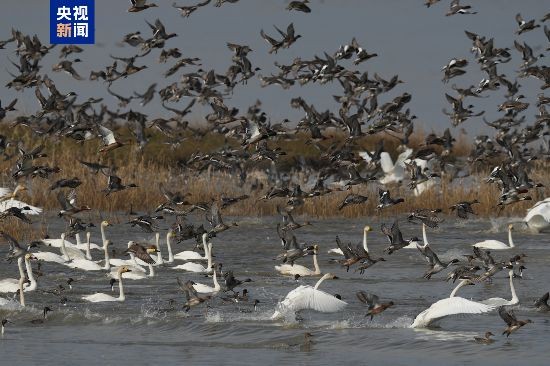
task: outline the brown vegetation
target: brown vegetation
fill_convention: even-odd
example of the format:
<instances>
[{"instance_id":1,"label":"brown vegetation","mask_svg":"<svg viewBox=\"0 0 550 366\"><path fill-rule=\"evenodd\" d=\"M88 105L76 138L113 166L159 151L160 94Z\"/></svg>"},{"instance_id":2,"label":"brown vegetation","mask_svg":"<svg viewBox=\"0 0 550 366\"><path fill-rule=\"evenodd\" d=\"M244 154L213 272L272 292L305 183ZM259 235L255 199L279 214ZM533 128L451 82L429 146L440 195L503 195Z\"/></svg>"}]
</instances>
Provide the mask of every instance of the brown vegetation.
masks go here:
<instances>
[{"instance_id":1,"label":"brown vegetation","mask_svg":"<svg viewBox=\"0 0 550 366\"><path fill-rule=\"evenodd\" d=\"M223 136L209 134L201 138L190 137L174 149L162 142L162 137L154 134L142 153L133 145L118 149L105 155L98 154L98 141L80 143L65 137L55 141L51 138L41 140L22 127L11 129L4 126L0 132L11 141L20 141L28 149L43 143L48 157L37 161L41 163L61 168L61 172L48 179L37 178L24 182L30 190L22 196L30 204L54 211L59 208L56 198L56 191L51 192L48 187L55 181L61 178L80 177L84 182L77 190L79 204L89 206L101 212L117 212L130 210L151 211L164 200L158 188L162 182L174 190L190 193L189 202L208 201L213 198L249 194L251 198L230 207L224 214L239 216L259 216L276 214L276 204L283 204L287 201L281 198L265 201L259 199L268 188L267 183L262 191L251 192L249 182L241 187L238 178L227 173L206 171L200 174L194 171L185 170L177 165L179 159L185 160L194 152L211 152L221 147L226 143L233 146L240 145L237 141L224 140ZM457 183L450 184L443 181L430 191L418 197L414 197L405 185L390 187L393 197L405 197L405 202L382 213L382 215L391 215L421 207L441 207L446 213L451 205L459 201L477 198L482 203L474 207L480 216L513 215L522 216L533 202L523 202L506 207L501 213L496 207L499 193L497 187L483 182L483 178L487 176L490 167L481 167L475 172L478 185L465 186ZM377 184L372 184L355 187L350 191L336 192L325 196L307 199L305 205L299 208L299 213L315 217L353 217L378 215L375 209L377 202ZM131 189L106 196L101 190L106 187L107 179L103 174L92 175L77 159L102 163L116 166L123 183L136 183L140 188ZM288 153L277 164L278 168L291 167L295 158L299 156L314 159L320 155L318 151L299 136L291 140L281 140L275 144ZM335 209L349 192L359 193L370 197L365 205L345 207L341 212ZM550 174L545 162L538 162L530 177L550 188ZM0 162L3 186L12 185L11 174L16 158ZM465 156L471 150L466 137L460 135L453 151L458 156ZM373 149L377 137L366 137L358 142L364 148ZM398 142L389 136L385 141L386 150L395 151ZM425 137L418 132L411 140L411 147L419 146ZM531 193L535 201L549 194L547 188ZM130 138L128 131L116 131L125 138ZM17 153L11 147L7 153Z\"/></svg>"}]
</instances>

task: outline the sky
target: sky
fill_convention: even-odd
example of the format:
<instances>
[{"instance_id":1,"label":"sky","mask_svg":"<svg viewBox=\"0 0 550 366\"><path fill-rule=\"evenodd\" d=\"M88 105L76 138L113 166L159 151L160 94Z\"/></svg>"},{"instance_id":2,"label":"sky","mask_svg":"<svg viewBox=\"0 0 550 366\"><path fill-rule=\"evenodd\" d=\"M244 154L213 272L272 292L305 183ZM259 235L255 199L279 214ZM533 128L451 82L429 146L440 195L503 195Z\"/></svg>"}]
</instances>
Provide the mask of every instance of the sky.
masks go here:
<instances>
[{"instance_id":1,"label":"sky","mask_svg":"<svg viewBox=\"0 0 550 366\"><path fill-rule=\"evenodd\" d=\"M138 53L139 49L121 45L124 34L140 30L145 37L152 36L146 20L152 23L159 17L169 32L180 35L167 41L165 48L178 47L185 57L201 58L202 69L224 73L230 64L232 54L225 44L229 42L249 45L254 50L248 55L253 65L262 69L257 73L267 76L277 72L274 62L290 64L294 58L313 59L315 55L322 57L324 52L331 54L355 37L362 47L379 55L355 67L348 60L341 64L372 75L376 72L387 80L396 74L405 82L379 99L379 105L406 91L413 96L408 106L417 118L416 126L428 131L441 132L452 125L441 109L450 108L443 93L452 92L451 85L466 87L477 84L484 77L470 52L471 42L464 34L464 29L495 39L495 46L512 48L513 60L499 67L499 73L505 73L512 81L521 63L521 57L513 47L514 39L527 42L539 54L549 45L541 27L519 36L514 34L517 24L514 18L519 11L525 19L540 20L550 9L550 2L541 0L462 0L463 4L471 4L479 14L445 17L450 0L444 0L428 9L423 4L424 0L311 0L311 14L286 11L287 0L243 0L217 8L212 3L200 9L185 19L171 6L174 0L154 0L160 6L138 13L127 13L131 1L117 0L96 0L96 45L81 45L86 51L76 56L84 61L74 66L78 73L87 79L82 81L73 80L68 74L51 72L51 66L58 61L60 45L43 59L41 72L53 79L61 92L76 91L81 101L91 97L104 97L107 105L116 110L117 101L106 92L106 83L87 80L91 70L99 70L112 63L109 55L128 57ZM332 96L343 94L339 83L325 84L296 85L286 90L277 85L261 88L259 79L255 78L246 85L238 85L226 101L227 105L238 108L243 112L259 98L262 102L262 108L274 123L286 118L296 122L304 112L290 108L290 99L300 96L321 111L329 109L337 114L338 106ZM44 44L49 44L49 0L2 0L3 9L0 13L0 39L9 39L12 26L26 34L37 34ZM127 97L132 91L143 92L153 83L158 83L157 90L174 82L183 73L196 70L188 67L180 70L175 76L165 79L162 74L174 63L174 58L165 64L157 64L159 49L155 49L152 53L136 62L137 66L146 63L150 68L125 80L115 81L110 89ZM11 78L7 71L17 74L9 60L17 61L13 43L0 50L0 58L4 66L0 72L0 99L4 105L14 98L20 98L17 107L22 113L34 113L40 108L32 89L21 92L3 87ZM291 22L302 37L294 45L275 54L268 54L269 46L260 36L260 29L275 36L274 24L283 30ZM504 90L490 93L490 98L470 100L476 111L485 110L488 121L498 118L497 105L504 101ZM453 57L467 58L470 62L466 74L443 84L441 68ZM534 121L536 99L541 82L535 79L520 79L521 92L532 105L525 113L528 123ZM141 107L136 99L129 105L131 109L149 114L151 118L171 116L161 106L157 95L149 105ZM468 120L458 127L467 130L469 136L490 132L479 116ZM211 109L196 104L189 119L200 122ZM178 103L171 103L172 107L183 109L189 101L184 98ZM200 1L178 0L177 5L191 5ZM538 64L543 66L547 60L541 59Z\"/></svg>"}]
</instances>

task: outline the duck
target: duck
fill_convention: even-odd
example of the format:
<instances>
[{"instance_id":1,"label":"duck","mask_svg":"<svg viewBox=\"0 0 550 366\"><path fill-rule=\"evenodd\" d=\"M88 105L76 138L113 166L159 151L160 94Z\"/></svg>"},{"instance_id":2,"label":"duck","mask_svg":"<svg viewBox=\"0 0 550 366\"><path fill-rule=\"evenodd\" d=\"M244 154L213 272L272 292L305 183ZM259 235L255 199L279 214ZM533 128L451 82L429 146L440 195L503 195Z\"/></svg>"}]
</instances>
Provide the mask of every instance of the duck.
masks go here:
<instances>
[{"instance_id":1,"label":"duck","mask_svg":"<svg viewBox=\"0 0 550 366\"><path fill-rule=\"evenodd\" d=\"M532 323L531 319L523 320L518 320L512 310L507 310L505 306L500 306L498 309L499 316L503 319L507 326L502 334L506 334L508 338L511 334L527 324Z\"/></svg>"},{"instance_id":2,"label":"duck","mask_svg":"<svg viewBox=\"0 0 550 366\"><path fill-rule=\"evenodd\" d=\"M121 302L125 301L125 297L122 278L124 273L132 272L127 266L122 266L117 270L119 287L119 297L114 297L108 294L102 293L97 293L89 295L83 296L82 299L86 301L95 303L100 302L117 302L115 301Z\"/></svg>"},{"instance_id":3,"label":"duck","mask_svg":"<svg viewBox=\"0 0 550 366\"><path fill-rule=\"evenodd\" d=\"M386 310L388 308L394 305L393 301L386 303L381 303L378 296L373 294L367 293L364 291L360 291L356 293L357 298L363 303L368 305L368 311L365 315L365 317L370 315L370 320L373 320L374 315L379 314Z\"/></svg>"},{"instance_id":4,"label":"duck","mask_svg":"<svg viewBox=\"0 0 550 366\"><path fill-rule=\"evenodd\" d=\"M180 278L177 278L177 281L180 288L184 293L186 297L186 303L182 306L187 313L191 308L201 304L211 299L212 295L210 294L202 295L198 295L196 291L194 290L192 286L195 285L195 282L189 280L184 283Z\"/></svg>"},{"instance_id":5,"label":"duck","mask_svg":"<svg viewBox=\"0 0 550 366\"><path fill-rule=\"evenodd\" d=\"M484 336L485 337L474 337L474 341L477 343L484 344L486 345L494 343L494 340L489 337L493 336L495 335L491 332L486 332Z\"/></svg>"},{"instance_id":6,"label":"duck","mask_svg":"<svg viewBox=\"0 0 550 366\"><path fill-rule=\"evenodd\" d=\"M367 233L371 231L372 231L372 229L369 225L365 225L363 229L363 248L368 254L367 237ZM342 249L338 248L335 248L328 250L328 254L343 255Z\"/></svg>"},{"instance_id":7,"label":"duck","mask_svg":"<svg viewBox=\"0 0 550 366\"><path fill-rule=\"evenodd\" d=\"M290 264L286 263L275 267L278 272L284 275L294 275L298 274L301 276L313 276L320 275L321 273L317 258L319 247L318 245L313 245L313 261L314 269L312 270L304 266L295 264Z\"/></svg>"},{"instance_id":8,"label":"duck","mask_svg":"<svg viewBox=\"0 0 550 366\"><path fill-rule=\"evenodd\" d=\"M404 202L404 198L397 198L395 199L391 198L389 190L385 190L379 189L379 203L377 206L377 210L381 210L398 204Z\"/></svg>"},{"instance_id":9,"label":"duck","mask_svg":"<svg viewBox=\"0 0 550 366\"><path fill-rule=\"evenodd\" d=\"M131 0L132 6L126 11L129 12L140 12L147 9L158 6L154 3L152 3L146 4L146 0Z\"/></svg>"},{"instance_id":10,"label":"duck","mask_svg":"<svg viewBox=\"0 0 550 366\"><path fill-rule=\"evenodd\" d=\"M502 242L497 240L487 240L474 244L473 246L477 248L496 250L505 250L510 249L515 247L512 236L513 226L513 224L509 224L508 227L508 244Z\"/></svg>"},{"instance_id":11,"label":"duck","mask_svg":"<svg viewBox=\"0 0 550 366\"><path fill-rule=\"evenodd\" d=\"M550 296L550 292L546 292L546 293L534 302L534 305L537 309L537 311L542 312L550 312L550 305L548 305L548 301Z\"/></svg>"},{"instance_id":12,"label":"duck","mask_svg":"<svg viewBox=\"0 0 550 366\"><path fill-rule=\"evenodd\" d=\"M308 309L328 313L337 312L343 310L348 304L332 295L318 289L322 282L327 279L336 279L337 277L331 273L325 273L317 282L315 286L303 285L289 292L283 300L279 302L275 311L271 317L274 320L283 317L285 313L292 312L294 313L299 311Z\"/></svg>"}]
</instances>

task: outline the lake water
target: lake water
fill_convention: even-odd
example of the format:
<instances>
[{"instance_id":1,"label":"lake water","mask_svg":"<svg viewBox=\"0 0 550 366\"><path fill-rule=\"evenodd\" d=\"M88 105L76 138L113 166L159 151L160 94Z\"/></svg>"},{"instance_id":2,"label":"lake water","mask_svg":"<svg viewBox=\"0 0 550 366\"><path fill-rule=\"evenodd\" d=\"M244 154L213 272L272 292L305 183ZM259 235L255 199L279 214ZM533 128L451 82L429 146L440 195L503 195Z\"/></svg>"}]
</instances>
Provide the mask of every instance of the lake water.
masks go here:
<instances>
[{"instance_id":1,"label":"lake water","mask_svg":"<svg viewBox=\"0 0 550 366\"><path fill-rule=\"evenodd\" d=\"M428 281L422 278L427 265L417 250L400 250L361 274L332 263L326 250L336 247L334 239L337 234L345 241L361 242L363 225L370 224L374 230L369 236L369 248L376 258L388 244L379 229L381 221L377 218L313 221L313 225L296 231L298 240L320 244L320 265L322 271L335 273L340 278L323 282L321 289L332 294L338 293L349 304L343 312L330 314L300 312L300 320L271 321L270 317L280 299L300 284L314 284L317 278L303 278L298 281L275 273L273 259L281 250L275 227L278 218L233 218L240 225L213 238L215 261L223 263L224 270L233 270L237 279L252 278L254 282L246 283L252 299L247 303L229 303L215 297L206 309L204 304L185 313L181 308L184 298L176 283L176 276L211 285L211 279L202 275L173 270L167 265L157 268L157 276L150 279L125 281L126 302L92 304L82 301L81 296L97 292L110 293L109 281L104 272L85 272L50 263L43 263L38 291L26 293L27 306L23 311L8 307L0 308L0 316L14 322L6 326L6 333L0 340L0 365L78 365L213 364L229 365L268 364L356 364L429 365L479 363L486 365L520 364L547 365L550 328L550 314L537 313L532 307L533 300L549 290L550 235L514 231L516 249L492 252L497 259L507 259L518 253L526 253L524 278L515 282L521 304L514 310L520 319L530 318L533 322L507 338L500 335L505 326L496 312L480 316L443 319L435 329L409 329L416 315L434 302L449 295L453 287L444 280L447 270ZM471 244L481 240L494 238L507 242L506 225L509 219L460 221L448 217L438 230L429 230L428 237L434 251L445 260L471 253ZM511 298L506 270L496 275L493 283L463 287L459 293L462 297L481 300L493 297ZM383 301L394 301L396 305L370 321L364 317L367 308L354 295L359 289L379 295ZM128 240L153 239L137 229L122 223L106 229L118 252L124 251ZM65 291L68 302L63 306L56 295L41 292L65 283L68 277L75 279L72 290ZM487 331L496 334L494 345L485 346L473 342L473 338ZM16 264L1 263L0 278L18 277ZM421 236L421 227L403 222L401 226L405 237ZM53 309L45 323L37 325L29 322L40 317L44 305ZM64 223L56 218L50 218L50 234L59 234ZM308 349L300 346L305 332L313 333L315 343ZM175 245L175 252L192 249L191 242ZM92 242L100 243L99 231L94 228ZM307 257L297 263L312 267L311 257ZM261 301L256 312L251 311L253 298ZM102 259L102 252L92 251L95 260ZM169 299L176 300L175 311L169 308ZM5 256L7 246L1 245L0 256ZM162 233L164 256L166 250Z\"/></svg>"}]
</instances>

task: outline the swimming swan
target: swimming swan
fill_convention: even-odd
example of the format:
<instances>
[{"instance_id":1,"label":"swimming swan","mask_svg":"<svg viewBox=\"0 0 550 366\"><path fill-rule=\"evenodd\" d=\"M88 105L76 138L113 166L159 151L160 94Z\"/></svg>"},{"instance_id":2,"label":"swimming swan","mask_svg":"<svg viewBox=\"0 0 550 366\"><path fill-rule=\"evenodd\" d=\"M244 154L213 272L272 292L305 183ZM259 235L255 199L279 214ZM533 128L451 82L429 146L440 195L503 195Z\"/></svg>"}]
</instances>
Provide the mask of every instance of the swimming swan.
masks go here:
<instances>
[{"instance_id":1,"label":"swimming swan","mask_svg":"<svg viewBox=\"0 0 550 366\"><path fill-rule=\"evenodd\" d=\"M34 276L30 262L30 259L37 259L32 254L28 253L23 257L19 257L17 261L20 277L25 277L23 266L23 260L25 263L26 271L30 284L24 283L24 292L34 291L37 287L37 283ZM6 279L0 280L0 293L13 293L18 291L20 287L19 282L21 280L17 279L8 278Z\"/></svg>"},{"instance_id":2,"label":"swimming swan","mask_svg":"<svg viewBox=\"0 0 550 366\"><path fill-rule=\"evenodd\" d=\"M174 256L174 260L207 260L208 258L206 251L208 234L205 232L202 236L203 246L205 253L203 257L200 253L193 251L188 251L188 250L180 252L175 255Z\"/></svg>"},{"instance_id":3,"label":"swimming swan","mask_svg":"<svg viewBox=\"0 0 550 366\"><path fill-rule=\"evenodd\" d=\"M308 309L328 313L342 311L347 305L347 303L337 298L336 297L318 289L321 283L326 279L333 279L337 277L330 273L327 273L318 280L314 287L307 285L300 286L288 293L283 301L279 302L276 310L270 319L277 319L283 317L285 313L293 312L297 312L301 310Z\"/></svg>"},{"instance_id":4,"label":"swimming swan","mask_svg":"<svg viewBox=\"0 0 550 366\"><path fill-rule=\"evenodd\" d=\"M96 303L97 302L112 302L117 301L121 302L125 300L125 296L123 287L122 274L132 271L124 266L118 269L117 274L118 272L119 292L119 297L114 297L110 295L103 293L97 293L90 295L83 296L82 299L87 301Z\"/></svg>"},{"instance_id":5,"label":"swimming swan","mask_svg":"<svg viewBox=\"0 0 550 366\"><path fill-rule=\"evenodd\" d=\"M495 306L488 305L478 302L473 301L460 297L455 297L456 292L463 286L471 282L468 280L462 280L452 292L449 298L446 298L438 301L433 304L427 309L418 314L411 326L411 328L424 328L435 322L448 316L462 314L481 314L489 312L495 309Z\"/></svg>"},{"instance_id":6,"label":"swimming swan","mask_svg":"<svg viewBox=\"0 0 550 366\"><path fill-rule=\"evenodd\" d=\"M507 300L502 298L490 298L480 302L487 305L497 306L512 305L516 305L520 302L515 290L514 283L513 285L514 270L512 269L510 270L509 271L509 280L512 297L512 299L511 300Z\"/></svg>"},{"instance_id":7,"label":"swimming swan","mask_svg":"<svg viewBox=\"0 0 550 366\"><path fill-rule=\"evenodd\" d=\"M217 270L214 267L213 273L213 281L214 287L210 287L210 286L199 283L194 283L192 287L193 287L196 292L201 293L206 293L213 294L213 295L219 292L221 288L220 284L217 280ZM216 265L212 266L216 267Z\"/></svg>"},{"instance_id":8,"label":"swimming swan","mask_svg":"<svg viewBox=\"0 0 550 366\"><path fill-rule=\"evenodd\" d=\"M486 240L475 244L472 246L479 248L495 250L501 250L510 249L515 247L512 236L513 224L509 224L508 227L508 240L509 244L507 244L497 240Z\"/></svg>"},{"instance_id":9,"label":"swimming swan","mask_svg":"<svg viewBox=\"0 0 550 366\"><path fill-rule=\"evenodd\" d=\"M317 257L318 249L318 245L314 245L313 257L314 271L304 266L295 264L293 265L286 263L279 266L275 266L275 269L280 273L284 275L295 275L297 274L301 276L314 276L322 274L318 263Z\"/></svg>"}]
</instances>

